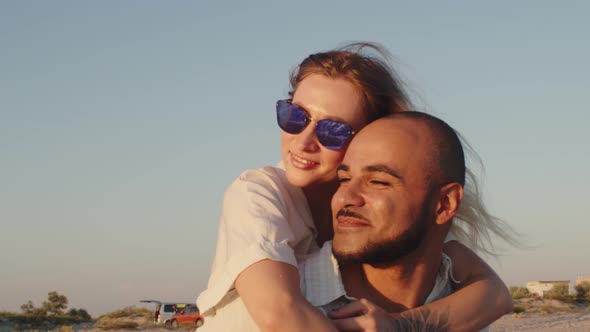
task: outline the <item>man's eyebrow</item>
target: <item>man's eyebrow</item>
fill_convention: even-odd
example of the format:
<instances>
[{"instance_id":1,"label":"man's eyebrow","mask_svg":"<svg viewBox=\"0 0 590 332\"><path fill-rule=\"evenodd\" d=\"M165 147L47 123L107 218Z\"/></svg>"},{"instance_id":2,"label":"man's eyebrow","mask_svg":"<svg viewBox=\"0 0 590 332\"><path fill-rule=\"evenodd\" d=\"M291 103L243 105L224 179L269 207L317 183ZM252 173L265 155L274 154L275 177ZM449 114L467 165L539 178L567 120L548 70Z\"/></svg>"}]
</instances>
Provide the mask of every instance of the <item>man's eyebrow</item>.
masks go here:
<instances>
[{"instance_id":1,"label":"man's eyebrow","mask_svg":"<svg viewBox=\"0 0 590 332\"><path fill-rule=\"evenodd\" d=\"M337 171L349 171L349 169L348 165L341 164L341 165L337 167Z\"/></svg>"},{"instance_id":2,"label":"man's eyebrow","mask_svg":"<svg viewBox=\"0 0 590 332\"><path fill-rule=\"evenodd\" d=\"M399 173L392 169L384 165L371 165L373 166L368 166L363 169L366 172L380 172L388 174L398 179L402 180L403 178Z\"/></svg>"}]
</instances>

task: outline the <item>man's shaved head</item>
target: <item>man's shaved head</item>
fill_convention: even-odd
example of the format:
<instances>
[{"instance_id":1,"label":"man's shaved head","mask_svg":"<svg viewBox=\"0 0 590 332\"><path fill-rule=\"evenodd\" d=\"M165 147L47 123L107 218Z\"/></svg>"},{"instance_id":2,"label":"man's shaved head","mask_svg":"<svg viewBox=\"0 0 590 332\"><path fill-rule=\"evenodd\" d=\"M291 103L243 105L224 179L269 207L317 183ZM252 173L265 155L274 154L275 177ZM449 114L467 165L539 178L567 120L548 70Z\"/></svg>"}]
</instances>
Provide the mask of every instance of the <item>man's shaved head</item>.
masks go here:
<instances>
[{"instance_id":1,"label":"man's shaved head","mask_svg":"<svg viewBox=\"0 0 590 332\"><path fill-rule=\"evenodd\" d=\"M438 181L444 183L456 182L464 186L466 169L465 164L465 159L462 144L455 130L442 120L426 113L413 111L395 113L382 119L384 121L383 125L387 125L387 121L412 121L419 125L415 130L415 134L422 137L429 142L429 153L430 165L428 165L428 174L424 174L434 181Z\"/></svg>"}]
</instances>

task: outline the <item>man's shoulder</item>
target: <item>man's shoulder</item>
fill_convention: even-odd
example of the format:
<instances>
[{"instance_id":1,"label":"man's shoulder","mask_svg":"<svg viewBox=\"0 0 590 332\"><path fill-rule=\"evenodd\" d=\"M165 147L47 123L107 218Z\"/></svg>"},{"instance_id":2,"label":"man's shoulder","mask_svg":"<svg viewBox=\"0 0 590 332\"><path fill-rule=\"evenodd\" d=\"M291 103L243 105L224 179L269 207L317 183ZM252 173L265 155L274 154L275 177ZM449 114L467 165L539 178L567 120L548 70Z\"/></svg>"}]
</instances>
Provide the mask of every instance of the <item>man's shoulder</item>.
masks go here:
<instances>
[{"instance_id":1,"label":"man's shoulder","mask_svg":"<svg viewBox=\"0 0 590 332\"><path fill-rule=\"evenodd\" d=\"M452 282L454 278L453 279L452 272L452 261L450 257L443 253L440 266L436 276L435 283L432 289L425 302L426 303L430 303L437 300L450 295L453 291L453 286Z\"/></svg>"}]
</instances>

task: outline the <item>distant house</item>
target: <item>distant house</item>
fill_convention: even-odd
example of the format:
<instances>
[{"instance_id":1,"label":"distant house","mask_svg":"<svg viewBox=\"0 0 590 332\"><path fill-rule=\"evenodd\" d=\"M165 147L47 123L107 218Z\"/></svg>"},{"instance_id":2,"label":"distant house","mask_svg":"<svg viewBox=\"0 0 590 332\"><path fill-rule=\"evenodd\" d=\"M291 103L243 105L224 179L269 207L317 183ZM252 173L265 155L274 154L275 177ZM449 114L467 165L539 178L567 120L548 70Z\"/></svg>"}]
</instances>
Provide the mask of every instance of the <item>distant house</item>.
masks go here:
<instances>
[{"instance_id":1,"label":"distant house","mask_svg":"<svg viewBox=\"0 0 590 332\"><path fill-rule=\"evenodd\" d=\"M531 281L527 283L527 288L531 294L538 295L536 296L542 297L551 289L556 285L561 284L566 284L569 290L570 285L570 281L568 280L558 280L556 281Z\"/></svg>"},{"instance_id":2,"label":"distant house","mask_svg":"<svg viewBox=\"0 0 590 332\"><path fill-rule=\"evenodd\" d=\"M576 278L575 284L576 286L582 283L583 282L590 282L590 276L584 276Z\"/></svg>"}]
</instances>

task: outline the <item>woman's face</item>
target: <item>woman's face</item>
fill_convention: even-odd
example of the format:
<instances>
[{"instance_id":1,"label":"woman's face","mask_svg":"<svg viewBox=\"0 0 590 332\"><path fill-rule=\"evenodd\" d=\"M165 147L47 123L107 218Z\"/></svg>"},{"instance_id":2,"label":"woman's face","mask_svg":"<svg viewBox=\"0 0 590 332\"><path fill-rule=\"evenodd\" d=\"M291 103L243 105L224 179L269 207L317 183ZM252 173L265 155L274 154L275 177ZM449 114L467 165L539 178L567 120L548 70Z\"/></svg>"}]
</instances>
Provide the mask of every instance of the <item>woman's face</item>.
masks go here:
<instances>
[{"instance_id":1,"label":"woman's face","mask_svg":"<svg viewBox=\"0 0 590 332\"><path fill-rule=\"evenodd\" d=\"M361 129L367 122L367 117L362 107L362 99L356 88L350 82L340 79L334 79L318 74L314 74L301 81L297 87L293 97L292 103L307 111L313 120L331 119L349 124L355 132ZM336 169L342 161L346 148L336 151L328 149L319 143L315 133L315 122L311 122L300 134L290 134L283 131L281 137L281 144L282 156L288 180L291 184L303 188L334 181L336 177Z\"/></svg>"}]
</instances>

